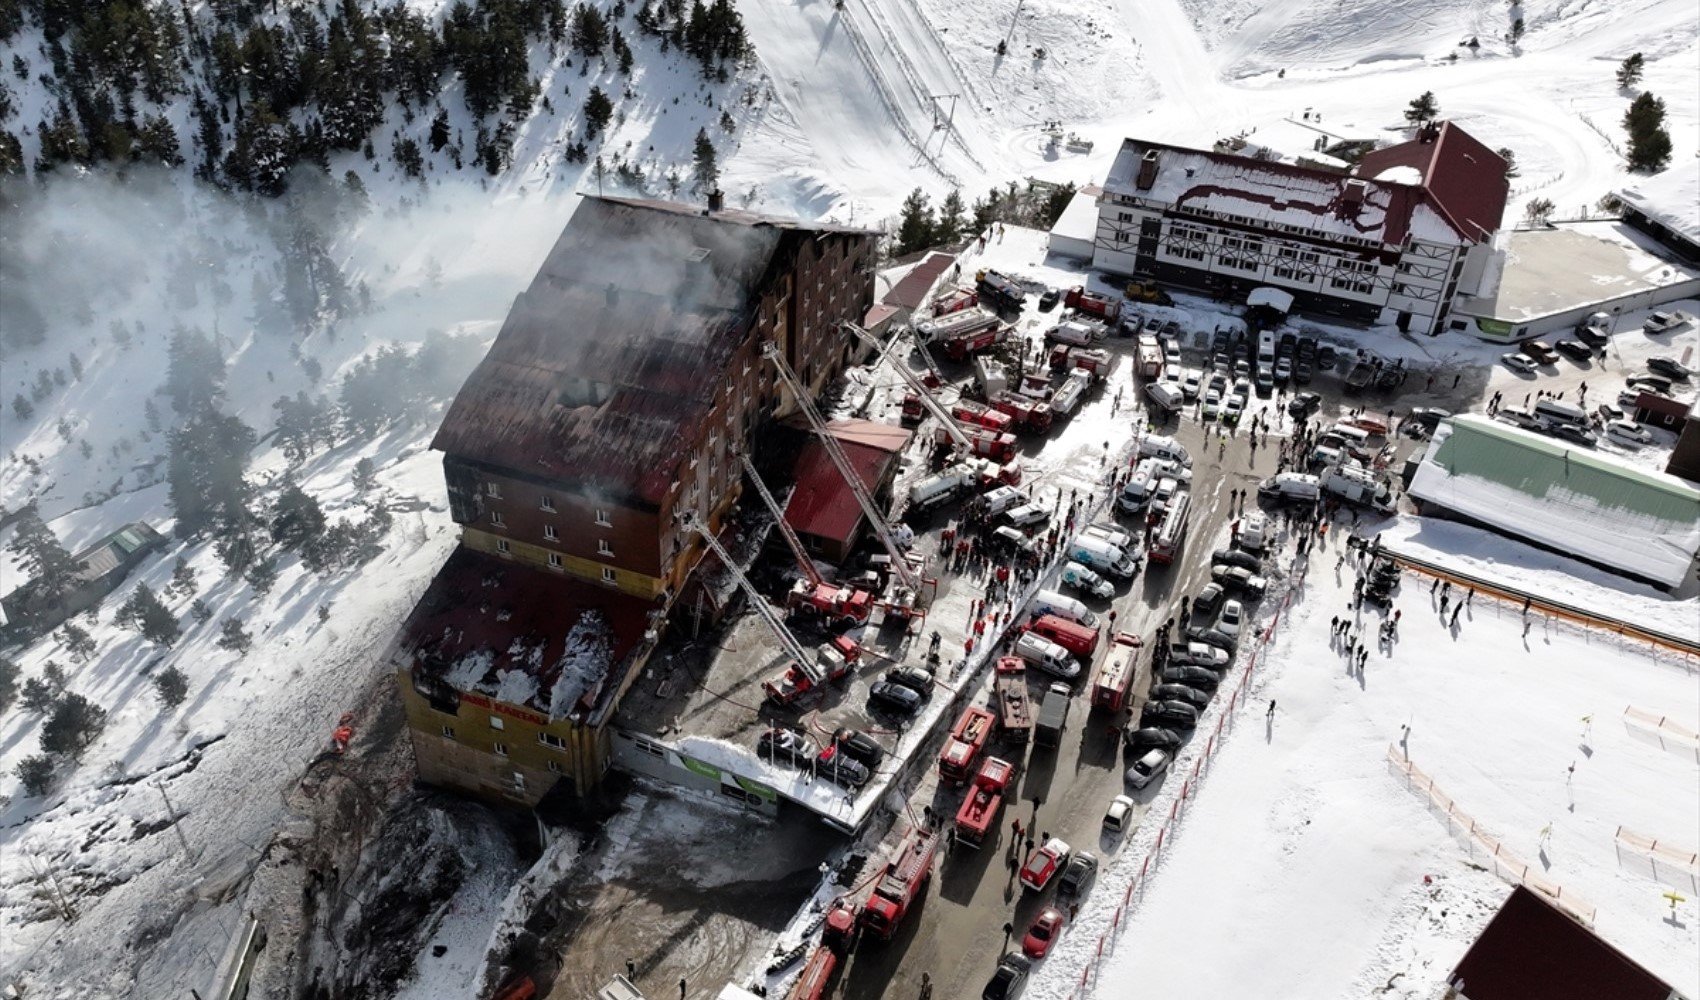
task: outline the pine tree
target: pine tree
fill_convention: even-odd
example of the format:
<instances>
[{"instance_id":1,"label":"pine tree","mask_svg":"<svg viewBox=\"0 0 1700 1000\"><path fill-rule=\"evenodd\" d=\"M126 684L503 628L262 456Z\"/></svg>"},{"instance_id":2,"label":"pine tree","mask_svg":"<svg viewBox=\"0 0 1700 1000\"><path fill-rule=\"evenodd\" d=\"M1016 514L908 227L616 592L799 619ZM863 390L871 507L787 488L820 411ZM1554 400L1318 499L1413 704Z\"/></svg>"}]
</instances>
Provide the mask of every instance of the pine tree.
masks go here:
<instances>
[{"instance_id":1,"label":"pine tree","mask_svg":"<svg viewBox=\"0 0 1700 1000\"><path fill-rule=\"evenodd\" d=\"M1526 31L1526 25L1523 17L1519 16L1512 20L1510 35L1510 40L1514 46L1519 44Z\"/></svg>"},{"instance_id":2,"label":"pine tree","mask_svg":"<svg viewBox=\"0 0 1700 1000\"><path fill-rule=\"evenodd\" d=\"M239 655L245 655L252 647L252 638L238 618L226 618L222 624L220 637L217 642L219 648L235 652Z\"/></svg>"},{"instance_id":3,"label":"pine tree","mask_svg":"<svg viewBox=\"0 0 1700 1000\"><path fill-rule=\"evenodd\" d=\"M1616 73L1616 81L1619 88L1625 90L1631 89L1638 85L1642 79L1645 61L1642 53L1636 52L1622 61Z\"/></svg>"},{"instance_id":4,"label":"pine tree","mask_svg":"<svg viewBox=\"0 0 1700 1000\"><path fill-rule=\"evenodd\" d=\"M86 663L96 651L97 645L88 631L74 622L66 622L60 630L60 640L67 653L75 663Z\"/></svg>"},{"instance_id":5,"label":"pine tree","mask_svg":"<svg viewBox=\"0 0 1700 1000\"><path fill-rule=\"evenodd\" d=\"M1669 162L1673 149L1672 139L1665 127L1665 106L1663 101L1647 91L1634 100L1625 115L1623 123L1629 136L1628 165L1634 171L1655 172L1664 168Z\"/></svg>"},{"instance_id":6,"label":"pine tree","mask_svg":"<svg viewBox=\"0 0 1700 1000\"><path fill-rule=\"evenodd\" d=\"M936 231L933 238L936 243L952 244L959 238L966 223L964 205L959 189L952 189L941 204L938 214Z\"/></svg>"},{"instance_id":7,"label":"pine tree","mask_svg":"<svg viewBox=\"0 0 1700 1000\"><path fill-rule=\"evenodd\" d=\"M1519 176L1519 170L1517 166L1515 151L1508 147L1502 147L1496 151L1506 163L1505 177L1510 178L1515 178Z\"/></svg>"},{"instance_id":8,"label":"pine tree","mask_svg":"<svg viewBox=\"0 0 1700 1000\"><path fill-rule=\"evenodd\" d=\"M352 475L352 484L356 494L363 496L369 493L377 486L375 465L369 457L362 457L355 465Z\"/></svg>"},{"instance_id":9,"label":"pine tree","mask_svg":"<svg viewBox=\"0 0 1700 1000\"><path fill-rule=\"evenodd\" d=\"M252 562L246 569L245 578L255 593L263 596L269 593L277 581L279 574L275 558L269 557Z\"/></svg>"},{"instance_id":10,"label":"pine tree","mask_svg":"<svg viewBox=\"0 0 1700 1000\"><path fill-rule=\"evenodd\" d=\"M0 657L0 715L4 715L16 700L19 692L19 678L21 674L21 669L15 661L5 657Z\"/></svg>"},{"instance_id":11,"label":"pine tree","mask_svg":"<svg viewBox=\"0 0 1700 1000\"><path fill-rule=\"evenodd\" d=\"M42 678L27 678L21 687L21 707L27 711L39 714L50 711L63 693L61 689Z\"/></svg>"},{"instance_id":12,"label":"pine tree","mask_svg":"<svg viewBox=\"0 0 1700 1000\"><path fill-rule=\"evenodd\" d=\"M57 762L54 758L45 754L41 754L24 758L18 763L15 772L26 794L37 797L44 795L51 790L56 776Z\"/></svg>"},{"instance_id":13,"label":"pine tree","mask_svg":"<svg viewBox=\"0 0 1700 1000\"><path fill-rule=\"evenodd\" d=\"M584 106L585 124L585 134L588 139L595 139L606 127L612 119L614 108L612 101L598 86L592 86Z\"/></svg>"},{"instance_id":14,"label":"pine tree","mask_svg":"<svg viewBox=\"0 0 1700 1000\"><path fill-rule=\"evenodd\" d=\"M143 583L138 585L124 605L119 609L116 619L120 625L138 632L146 639L159 645L169 647L180 637L181 631L175 616L159 599L152 589Z\"/></svg>"},{"instance_id":15,"label":"pine tree","mask_svg":"<svg viewBox=\"0 0 1700 1000\"><path fill-rule=\"evenodd\" d=\"M190 609L190 615L198 624L206 624L213 616L213 611L204 599L197 597L192 603Z\"/></svg>"},{"instance_id":16,"label":"pine tree","mask_svg":"<svg viewBox=\"0 0 1700 1000\"><path fill-rule=\"evenodd\" d=\"M49 754L65 755L76 761L99 738L105 726L107 715L106 710L77 693L66 693L55 706L42 727L40 739L43 751Z\"/></svg>"},{"instance_id":17,"label":"pine tree","mask_svg":"<svg viewBox=\"0 0 1700 1000\"><path fill-rule=\"evenodd\" d=\"M920 188L916 188L904 201L901 208L895 253L900 256L918 251L934 244L936 225L928 197Z\"/></svg>"},{"instance_id":18,"label":"pine tree","mask_svg":"<svg viewBox=\"0 0 1700 1000\"><path fill-rule=\"evenodd\" d=\"M448 114L445 108L439 107L431 122L428 139L429 145L433 152L441 152L449 143L451 139Z\"/></svg>"},{"instance_id":19,"label":"pine tree","mask_svg":"<svg viewBox=\"0 0 1700 1000\"><path fill-rule=\"evenodd\" d=\"M700 128L694 142L693 159L697 190L704 192L715 190L718 183L719 171L716 151L705 130Z\"/></svg>"},{"instance_id":20,"label":"pine tree","mask_svg":"<svg viewBox=\"0 0 1700 1000\"><path fill-rule=\"evenodd\" d=\"M40 516L38 506L32 502L19 511L14 536L8 550L18 559L18 567L29 579L33 594L50 603L56 603L78 586L77 574L85 568L85 563L76 559L66 550Z\"/></svg>"},{"instance_id":21,"label":"pine tree","mask_svg":"<svg viewBox=\"0 0 1700 1000\"><path fill-rule=\"evenodd\" d=\"M1434 120L1439 116L1440 111L1437 99L1432 91L1426 91L1421 95L1410 102L1404 114L1405 120L1414 125L1422 125Z\"/></svg>"},{"instance_id":22,"label":"pine tree","mask_svg":"<svg viewBox=\"0 0 1700 1000\"><path fill-rule=\"evenodd\" d=\"M188 678L176 665L170 665L153 675L151 679L157 696L166 709L175 709L185 700L188 692Z\"/></svg>"},{"instance_id":23,"label":"pine tree","mask_svg":"<svg viewBox=\"0 0 1700 1000\"><path fill-rule=\"evenodd\" d=\"M287 550L295 551L311 545L322 537L326 528L326 519L319 504L295 483L291 481L285 484L274 504L270 528L272 540Z\"/></svg>"},{"instance_id":24,"label":"pine tree","mask_svg":"<svg viewBox=\"0 0 1700 1000\"><path fill-rule=\"evenodd\" d=\"M184 557L180 556L174 562L171 580L167 591L180 599L194 596L198 582L196 573Z\"/></svg>"},{"instance_id":25,"label":"pine tree","mask_svg":"<svg viewBox=\"0 0 1700 1000\"><path fill-rule=\"evenodd\" d=\"M35 413L33 403L21 393L16 394L12 402L12 407L17 418L21 421L29 421Z\"/></svg>"}]
</instances>

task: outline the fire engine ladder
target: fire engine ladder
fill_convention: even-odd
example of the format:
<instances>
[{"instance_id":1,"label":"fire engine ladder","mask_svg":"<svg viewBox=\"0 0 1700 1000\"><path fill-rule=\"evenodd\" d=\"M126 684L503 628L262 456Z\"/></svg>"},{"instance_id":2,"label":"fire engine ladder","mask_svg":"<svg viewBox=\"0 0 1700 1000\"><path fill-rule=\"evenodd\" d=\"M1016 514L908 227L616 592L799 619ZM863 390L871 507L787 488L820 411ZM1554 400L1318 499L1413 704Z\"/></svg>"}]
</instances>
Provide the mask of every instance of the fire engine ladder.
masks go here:
<instances>
[{"instance_id":1,"label":"fire engine ladder","mask_svg":"<svg viewBox=\"0 0 1700 1000\"><path fill-rule=\"evenodd\" d=\"M784 510L768 489L747 454L740 452L739 459L761 498L776 519L776 527L790 548L801 571L812 586L818 586L824 581L794 530L785 520Z\"/></svg>"},{"instance_id":2,"label":"fire engine ladder","mask_svg":"<svg viewBox=\"0 0 1700 1000\"><path fill-rule=\"evenodd\" d=\"M921 379L900 360L894 360L893 367L910 388L916 393L923 405L940 422L952 439L965 455L972 456L974 451L973 443L954 418L937 400ZM883 351L889 349L887 345L882 345L877 338L858 325L845 321L843 326L865 342ZM892 337L893 344L906 335L900 332ZM922 354L927 355L923 348Z\"/></svg>"},{"instance_id":3,"label":"fire engine ladder","mask_svg":"<svg viewBox=\"0 0 1700 1000\"><path fill-rule=\"evenodd\" d=\"M799 406L829 456L841 473L846 483L892 560L892 568L905 588L919 600L921 583L908 565L903 550L896 542L889 525L835 437L831 433L809 394L781 354L777 344L769 342L763 348L764 355L772 361L778 373L796 398Z\"/></svg>"},{"instance_id":4,"label":"fire engine ladder","mask_svg":"<svg viewBox=\"0 0 1700 1000\"><path fill-rule=\"evenodd\" d=\"M782 647L804 673L810 675L811 679L818 679L818 668L813 657L804 648L769 604L765 597L757 590L728 552L694 511L687 511L678 516L681 526L696 532L716 555L747 595L752 606L779 640Z\"/></svg>"}]
</instances>

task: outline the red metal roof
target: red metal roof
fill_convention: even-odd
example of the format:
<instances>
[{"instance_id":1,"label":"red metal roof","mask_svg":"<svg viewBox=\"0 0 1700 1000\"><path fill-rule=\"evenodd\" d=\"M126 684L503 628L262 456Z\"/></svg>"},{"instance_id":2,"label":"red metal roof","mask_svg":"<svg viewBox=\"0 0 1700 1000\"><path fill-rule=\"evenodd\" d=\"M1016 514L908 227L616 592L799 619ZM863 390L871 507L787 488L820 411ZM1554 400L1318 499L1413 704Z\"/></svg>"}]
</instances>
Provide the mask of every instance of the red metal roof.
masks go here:
<instances>
[{"instance_id":1,"label":"red metal roof","mask_svg":"<svg viewBox=\"0 0 1700 1000\"><path fill-rule=\"evenodd\" d=\"M1669 986L1529 889L1518 885L1456 967L1451 982L1470 1000L1669 1000L1674 994Z\"/></svg>"},{"instance_id":2,"label":"red metal roof","mask_svg":"<svg viewBox=\"0 0 1700 1000\"><path fill-rule=\"evenodd\" d=\"M811 439L798 455L795 478L797 484L786 509L786 521L800 534L847 543L863 521L861 509L836 466L818 440ZM898 455L907 445L912 433L901 427L869 421L837 421L828 425L867 489L874 490Z\"/></svg>"},{"instance_id":3,"label":"red metal roof","mask_svg":"<svg viewBox=\"0 0 1700 1000\"><path fill-rule=\"evenodd\" d=\"M506 703L527 706L552 717L582 716L596 709L603 696L617 685L620 669L642 638L656 604L567 575L528 567L460 547L451 555L414 608L403 628L400 651L406 665L464 692L479 693ZM553 705L557 692L567 704Z\"/></svg>"},{"instance_id":4,"label":"red metal roof","mask_svg":"<svg viewBox=\"0 0 1700 1000\"><path fill-rule=\"evenodd\" d=\"M1367 153L1356 166L1355 175L1372 180L1391 167L1412 167L1421 173L1423 188L1428 192L1431 204L1466 238L1479 241L1500 227L1509 191L1506 160L1449 121L1421 129L1416 139Z\"/></svg>"},{"instance_id":5,"label":"red metal roof","mask_svg":"<svg viewBox=\"0 0 1700 1000\"><path fill-rule=\"evenodd\" d=\"M938 279L956 260L955 256L947 253L933 252L910 270L882 299L882 303L912 310L918 308L927 301L929 292Z\"/></svg>"}]
</instances>

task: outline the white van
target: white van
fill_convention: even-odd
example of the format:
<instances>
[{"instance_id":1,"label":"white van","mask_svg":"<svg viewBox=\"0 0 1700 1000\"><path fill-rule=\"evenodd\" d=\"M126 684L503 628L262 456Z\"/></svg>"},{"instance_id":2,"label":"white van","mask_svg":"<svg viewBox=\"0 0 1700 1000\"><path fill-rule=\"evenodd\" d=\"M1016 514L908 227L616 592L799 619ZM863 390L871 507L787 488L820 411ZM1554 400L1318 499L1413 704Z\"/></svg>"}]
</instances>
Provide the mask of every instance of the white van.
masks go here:
<instances>
[{"instance_id":1,"label":"white van","mask_svg":"<svg viewBox=\"0 0 1700 1000\"><path fill-rule=\"evenodd\" d=\"M1371 450L1370 441L1371 435L1366 431L1357 427L1337 423L1329 426L1318 438L1319 443L1340 445L1349 450L1364 452Z\"/></svg>"},{"instance_id":2,"label":"white van","mask_svg":"<svg viewBox=\"0 0 1700 1000\"><path fill-rule=\"evenodd\" d=\"M980 496L979 504L988 516L995 516L1013 508L1031 503L1025 493L1015 487L1007 485L1001 485Z\"/></svg>"},{"instance_id":3,"label":"white van","mask_svg":"<svg viewBox=\"0 0 1700 1000\"><path fill-rule=\"evenodd\" d=\"M1146 388L1146 393L1155 408L1167 414L1174 414L1184 407L1184 394L1178 382L1155 381L1149 383Z\"/></svg>"},{"instance_id":4,"label":"white van","mask_svg":"<svg viewBox=\"0 0 1700 1000\"><path fill-rule=\"evenodd\" d=\"M1276 339L1273 331L1265 330L1259 334L1257 357L1259 364L1266 364L1273 365L1276 351Z\"/></svg>"},{"instance_id":5,"label":"white van","mask_svg":"<svg viewBox=\"0 0 1700 1000\"><path fill-rule=\"evenodd\" d=\"M1536 420L1549 426L1570 425L1586 427L1588 423L1587 413L1579 406L1554 399L1543 399L1535 403L1533 410Z\"/></svg>"},{"instance_id":6,"label":"white van","mask_svg":"<svg viewBox=\"0 0 1700 1000\"><path fill-rule=\"evenodd\" d=\"M1275 499L1295 501L1315 501L1320 495L1320 479L1316 476L1297 473L1280 473L1260 485L1259 494Z\"/></svg>"},{"instance_id":7,"label":"white van","mask_svg":"<svg viewBox=\"0 0 1700 1000\"><path fill-rule=\"evenodd\" d=\"M1106 332L1101 325L1075 320L1064 320L1048 331L1045 336L1049 340L1076 346L1088 346L1104 338Z\"/></svg>"},{"instance_id":8,"label":"white van","mask_svg":"<svg viewBox=\"0 0 1700 1000\"><path fill-rule=\"evenodd\" d=\"M1068 558L1082 563L1100 572L1123 578L1132 577L1136 571L1136 565L1121 548L1093 535L1083 534L1073 540L1066 551Z\"/></svg>"},{"instance_id":9,"label":"white van","mask_svg":"<svg viewBox=\"0 0 1700 1000\"><path fill-rule=\"evenodd\" d=\"M1103 539L1130 553L1136 549L1136 540L1133 534L1120 526L1109 522L1094 522L1083 528L1083 533L1094 535Z\"/></svg>"},{"instance_id":10,"label":"white van","mask_svg":"<svg viewBox=\"0 0 1700 1000\"><path fill-rule=\"evenodd\" d=\"M1189 467L1192 463L1187 449L1172 437L1161 435L1147 435L1140 440L1139 455L1146 457L1153 456L1172 460Z\"/></svg>"},{"instance_id":11,"label":"white van","mask_svg":"<svg viewBox=\"0 0 1700 1000\"><path fill-rule=\"evenodd\" d=\"M1238 538L1241 547L1253 552L1262 551L1266 544L1268 528L1266 515L1260 510L1252 510L1242 518L1240 532Z\"/></svg>"},{"instance_id":12,"label":"white van","mask_svg":"<svg viewBox=\"0 0 1700 1000\"><path fill-rule=\"evenodd\" d=\"M1035 618L1048 614L1056 615L1087 627L1097 627L1098 617L1078 600L1051 589L1039 589L1029 603L1027 611Z\"/></svg>"},{"instance_id":13,"label":"white van","mask_svg":"<svg viewBox=\"0 0 1700 1000\"><path fill-rule=\"evenodd\" d=\"M1051 640L1032 632L1024 632L1017 638L1013 649L1014 655L1053 675L1069 680L1076 678L1080 672L1080 662L1064 648Z\"/></svg>"},{"instance_id":14,"label":"white van","mask_svg":"<svg viewBox=\"0 0 1700 1000\"><path fill-rule=\"evenodd\" d=\"M1148 501L1158 478L1155 459L1148 458L1141 461L1123 487L1117 502L1120 509L1126 513L1133 513L1142 509Z\"/></svg>"}]
</instances>

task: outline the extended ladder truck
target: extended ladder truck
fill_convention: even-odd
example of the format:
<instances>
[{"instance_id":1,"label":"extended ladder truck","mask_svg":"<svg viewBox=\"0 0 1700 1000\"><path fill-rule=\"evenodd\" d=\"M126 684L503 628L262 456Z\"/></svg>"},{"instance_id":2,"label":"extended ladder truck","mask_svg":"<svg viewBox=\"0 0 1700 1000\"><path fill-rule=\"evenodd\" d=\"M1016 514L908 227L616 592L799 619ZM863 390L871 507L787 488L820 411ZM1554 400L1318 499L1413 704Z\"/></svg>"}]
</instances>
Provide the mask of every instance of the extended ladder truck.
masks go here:
<instances>
[{"instance_id":1,"label":"extended ladder truck","mask_svg":"<svg viewBox=\"0 0 1700 1000\"><path fill-rule=\"evenodd\" d=\"M720 560L746 594L751 604L779 641L782 648L792 662L781 676L762 685L769 699L781 705L789 705L820 688L824 683L840 680L848 675L851 664L837 643L820 646L811 656L738 566L729 553L695 512L687 511L678 516L681 526L697 533Z\"/></svg>"},{"instance_id":2,"label":"extended ladder truck","mask_svg":"<svg viewBox=\"0 0 1700 1000\"><path fill-rule=\"evenodd\" d=\"M816 616L825 621L849 627L866 624L870 616L874 602L873 595L859 588L841 585L825 580L816 567L793 528L785 520L784 509L770 492L747 454L740 453L739 458L756 491L775 519L776 528L787 543L803 577L795 583L787 596L787 608L792 611Z\"/></svg>"},{"instance_id":3,"label":"extended ladder truck","mask_svg":"<svg viewBox=\"0 0 1700 1000\"><path fill-rule=\"evenodd\" d=\"M924 578L909 562L906 551L897 542L889 524L824 419L807 391L783 357L777 344L770 342L763 346L763 354L773 363L778 374L797 400L798 405L829 457L837 468L889 556L896 581L889 589L882 607L888 620L903 621L906 631L918 617L924 619L923 587L936 592L937 580Z\"/></svg>"}]
</instances>

